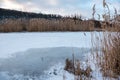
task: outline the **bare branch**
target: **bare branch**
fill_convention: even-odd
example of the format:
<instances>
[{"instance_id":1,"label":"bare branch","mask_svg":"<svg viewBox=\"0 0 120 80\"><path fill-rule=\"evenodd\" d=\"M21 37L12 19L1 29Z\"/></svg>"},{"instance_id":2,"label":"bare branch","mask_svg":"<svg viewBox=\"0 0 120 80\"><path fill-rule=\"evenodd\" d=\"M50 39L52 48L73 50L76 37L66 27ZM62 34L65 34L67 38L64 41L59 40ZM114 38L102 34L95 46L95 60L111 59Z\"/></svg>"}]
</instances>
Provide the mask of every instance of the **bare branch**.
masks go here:
<instances>
[{"instance_id":1,"label":"bare branch","mask_svg":"<svg viewBox=\"0 0 120 80\"><path fill-rule=\"evenodd\" d=\"M100 20L100 14L96 14L98 15L98 20Z\"/></svg>"},{"instance_id":2,"label":"bare branch","mask_svg":"<svg viewBox=\"0 0 120 80\"><path fill-rule=\"evenodd\" d=\"M92 15L93 17L94 20L95 11L96 13L95 7L96 5L94 4L92 9L93 11Z\"/></svg>"}]
</instances>

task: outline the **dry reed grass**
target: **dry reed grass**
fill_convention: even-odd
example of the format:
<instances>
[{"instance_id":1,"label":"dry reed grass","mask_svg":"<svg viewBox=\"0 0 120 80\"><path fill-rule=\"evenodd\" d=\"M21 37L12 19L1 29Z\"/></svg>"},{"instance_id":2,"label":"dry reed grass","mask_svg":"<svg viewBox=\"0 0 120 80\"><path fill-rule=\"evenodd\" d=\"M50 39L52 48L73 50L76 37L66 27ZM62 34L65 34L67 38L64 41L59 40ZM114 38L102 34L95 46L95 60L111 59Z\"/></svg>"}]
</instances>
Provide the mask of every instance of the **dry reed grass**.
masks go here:
<instances>
[{"instance_id":1,"label":"dry reed grass","mask_svg":"<svg viewBox=\"0 0 120 80\"><path fill-rule=\"evenodd\" d=\"M95 38L96 41L95 42L97 43L94 43L94 38L92 39L93 45L94 47L99 48L103 47L102 48L102 51L99 53L97 50L93 56L95 56L95 60L97 61L97 65L101 68L101 71L103 75L103 77L109 77L110 79L114 78L118 80L118 79L120 76L120 22L117 20L115 19L118 17L115 17L111 25L110 16L110 12L108 4L107 5L106 0L103 0L103 6L105 9L105 5L108 9L109 14L108 12L108 14L104 13L106 14L105 16L109 15L109 17L104 17L103 16L104 20L102 24L103 31L102 38L98 37L100 36L95 36L96 40ZM115 16L117 16L117 12L115 9ZM101 43L98 43L96 42L100 42ZM98 41L99 40L101 41ZM100 44L100 47L99 46Z\"/></svg>"},{"instance_id":2,"label":"dry reed grass","mask_svg":"<svg viewBox=\"0 0 120 80\"><path fill-rule=\"evenodd\" d=\"M88 80L92 78L91 74L92 70L90 66L88 64L86 68L87 69L82 68L83 64L80 64L82 63L78 60L75 60L71 59L73 60L66 59L65 69L64 67L64 69L70 73L71 73L76 76L75 80L84 80L88 79ZM87 65L87 62L86 63Z\"/></svg>"},{"instance_id":3,"label":"dry reed grass","mask_svg":"<svg viewBox=\"0 0 120 80\"><path fill-rule=\"evenodd\" d=\"M94 29L94 24L90 21L84 21L71 19L67 18L59 19L60 20L56 19L51 19L53 20L46 19L36 18L30 19L26 19L22 18L24 19L6 19L1 21L0 24L0 32L16 32L27 31L31 32L36 31L42 31L40 32L45 31L90 31Z\"/></svg>"},{"instance_id":4,"label":"dry reed grass","mask_svg":"<svg viewBox=\"0 0 120 80\"><path fill-rule=\"evenodd\" d=\"M113 31L117 31L117 27L120 27L120 23L116 23L102 22L102 23L101 25L99 21L91 20L85 20L83 21L79 20L75 20L71 18L54 19L49 20L49 19L36 18L28 19L22 18L20 19L5 19L0 21L0 32L20 32L25 31L32 32L41 31L39 32L48 31L89 31L100 30L98 31L104 30ZM107 24L107 28L106 26Z\"/></svg>"},{"instance_id":5,"label":"dry reed grass","mask_svg":"<svg viewBox=\"0 0 120 80\"><path fill-rule=\"evenodd\" d=\"M101 64L99 64L101 68L101 70L103 74L103 76L107 77L118 78L120 75L120 33L118 32L110 33L112 32L108 33L104 33L104 38L102 42L102 51L101 55L97 56L98 62Z\"/></svg>"}]
</instances>

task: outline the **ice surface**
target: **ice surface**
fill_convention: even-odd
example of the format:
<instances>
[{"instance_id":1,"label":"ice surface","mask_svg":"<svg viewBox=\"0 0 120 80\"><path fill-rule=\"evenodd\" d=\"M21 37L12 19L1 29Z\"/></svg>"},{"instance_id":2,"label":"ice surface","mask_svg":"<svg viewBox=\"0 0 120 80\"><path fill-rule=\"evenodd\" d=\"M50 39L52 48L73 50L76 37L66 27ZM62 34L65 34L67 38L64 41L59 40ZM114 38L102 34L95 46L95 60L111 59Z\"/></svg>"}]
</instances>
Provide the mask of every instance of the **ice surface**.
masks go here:
<instances>
[{"instance_id":1,"label":"ice surface","mask_svg":"<svg viewBox=\"0 0 120 80\"><path fill-rule=\"evenodd\" d=\"M4 57L4 58L8 57L13 53L15 53L21 51L25 51L31 48L40 48L55 47L74 47L89 48L91 47L91 32L37 32L39 33L35 32L30 32L32 33L0 33L0 57Z\"/></svg>"},{"instance_id":2,"label":"ice surface","mask_svg":"<svg viewBox=\"0 0 120 80\"><path fill-rule=\"evenodd\" d=\"M99 32L37 32L33 32L31 33L0 33L0 80L43 80L63 80L63 77L67 78L64 80L74 80L74 75L71 74L65 71L64 70L64 63L66 58L72 58L72 53L74 53L76 58L84 62L86 55L88 55L87 59L88 58L92 58L87 54L90 53L92 44L91 41L95 35L99 35ZM95 69L97 68L94 68L94 64L91 63L91 64L94 70ZM93 75L96 75L96 73L93 73Z\"/></svg>"},{"instance_id":3,"label":"ice surface","mask_svg":"<svg viewBox=\"0 0 120 80\"><path fill-rule=\"evenodd\" d=\"M89 51L90 53L90 49L86 48L82 48L70 47L57 47L55 48L43 48L31 49L24 52L21 52L17 53L12 57L7 59L3 59L0 66L0 71L6 71L16 73L20 73L24 74L24 72L27 73L31 74L31 73L35 72L38 74L44 73L42 72L55 64L59 63L60 62L64 64L64 63L67 58L71 59L72 57L73 52L72 49L74 50L75 59L76 58L82 61L83 61L85 56Z\"/></svg>"}]
</instances>

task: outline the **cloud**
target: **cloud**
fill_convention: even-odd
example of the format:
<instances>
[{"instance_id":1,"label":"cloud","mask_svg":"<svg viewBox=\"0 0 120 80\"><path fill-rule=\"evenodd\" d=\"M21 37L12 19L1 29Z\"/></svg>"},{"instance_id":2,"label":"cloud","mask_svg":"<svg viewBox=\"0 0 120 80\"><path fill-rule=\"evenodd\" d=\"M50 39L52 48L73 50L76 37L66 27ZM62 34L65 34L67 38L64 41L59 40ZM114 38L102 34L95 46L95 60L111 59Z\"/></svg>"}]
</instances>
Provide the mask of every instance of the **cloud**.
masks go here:
<instances>
[{"instance_id":1,"label":"cloud","mask_svg":"<svg viewBox=\"0 0 120 80\"><path fill-rule=\"evenodd\" d=\"M4 8L17 9L23 8L23 5L19 4L13 0L2 0L1 3L0 7Z\"/></svg>"},{"instance_id":2,"label":"cloud","mask_svg":"<svg viewBox=\"0 0 120 80\"><path fill-rule=\"evenodd\" d=\"M59 4L58 0L45 0L47 1L49 5L56 6Z\"/></svg>"},{"instance_id":3,"label":"cloud","mask_svg":"<svg viewBox=\"0 0 120 80\"><path fill-rule=\"evenodd\" d=\"M1 0L0 7L2 8L11 9L23 11L34 12L38 12L39 11L39 7L38 7L34 4L29 1L30 0L26 1L24 1L20 0L22 1L16 0Z\"/></svg>"}]
</instances>

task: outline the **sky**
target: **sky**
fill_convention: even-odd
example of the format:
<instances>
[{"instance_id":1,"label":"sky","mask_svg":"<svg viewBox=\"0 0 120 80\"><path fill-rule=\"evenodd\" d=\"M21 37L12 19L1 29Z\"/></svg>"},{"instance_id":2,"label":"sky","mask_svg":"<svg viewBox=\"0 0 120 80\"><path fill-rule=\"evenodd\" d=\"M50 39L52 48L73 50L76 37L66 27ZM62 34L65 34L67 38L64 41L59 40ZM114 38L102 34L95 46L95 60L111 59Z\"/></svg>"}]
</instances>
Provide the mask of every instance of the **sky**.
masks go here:
<instances>
[{"instance_id":1,"label":"sky","mask_svg":"<svg viewBox=\"0 0 120 80\"><path fill-rule=\"evenodd\" d=\"M104 0L0 0L0 8L14 9L17 10L31 12L41 13L50 14L58 14L64 16L73 15L77 14L75 15L80 15L87 18L91 18L92 16L92 8L95 3L96 5L96 13L95 15L97 19L97 14L102 14L104 11L102 4L102 1ZM118 11L119 14L120 12L120 0L106 0L106 1L108 4L112 13L111 14L114 12L114 8L112 7L115 7Z\"/></svg>"}]
</instances>

